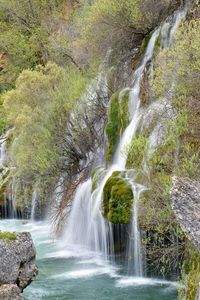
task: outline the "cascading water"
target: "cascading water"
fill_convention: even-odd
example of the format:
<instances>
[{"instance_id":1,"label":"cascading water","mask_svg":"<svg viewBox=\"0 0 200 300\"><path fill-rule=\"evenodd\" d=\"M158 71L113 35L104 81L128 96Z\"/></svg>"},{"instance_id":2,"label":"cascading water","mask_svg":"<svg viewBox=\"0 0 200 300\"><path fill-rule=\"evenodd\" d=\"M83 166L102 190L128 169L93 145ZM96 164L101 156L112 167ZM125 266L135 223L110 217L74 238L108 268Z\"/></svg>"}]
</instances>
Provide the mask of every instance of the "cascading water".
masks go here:
<instances>
[{"instance_id":1,"label":"cascading water","mask_svg":"<svg viewBox=\"0 0 200 300\"><path fill-rule=\"evenodd\" d=\"M98 252L103 252L105 256L113 253L113 234L112 225L103 218L101 211L103 192L105 184L114 171L121 171L125 170L127 155L123 153L124 147L126 146L130 146L132 139L137 129L141 116L140 111L140 82L146 65L152 56L156 40L159 34L159 29L154 32L151 38L142 63L135 73L132 87L129 94L130 99L129 104L131 120L130 123L123 134L121 138L115 154L113 162L107 171L106 174L95 191L91 194L91 180L89 180L78 188L73 204L72 209L65 232L66 232L64 239L67 244L75 244L78 246L83 245ZM133 191L135 198L135 204L133 208L134 216L133 220L134 236L135 236L134 241L135 245L134 247L135 251L134 260L135 275L142 275L142 257L139 256L140 250L140 240L138 227L137 223L138 205L137 195L135 193L135 188Z\"/></svg>"},{"instance_id":2,"label":"cascading water","mask_svg":"<svg viewBox=\"0 0 200 300\"><path fill-rule=\"evenodd\" d=\"M140 238L140 229L138 223L140 196L147 189L136 181L137 170L126 171L126 164L128 152L123 149L129 147L132 140L138 129L142 132L148 125L149 120L156 109L162 114L167 105L161 101L154 102L147 108L140 108L140 85L145 69L149 66L149 62L152 58L156 41L161 32L162 39L161 43L163 47L169 46L169 29L171 28L170 40L173 40L174 33L183 14L176 14L174 19L172 18L160 28L155 31L151 37L145 55L141 64L134 74L132 84L129 89L129 107L130 123L122 135L114 156L112 165L106 170L102 168L102 179L96 189L92 192L92 180L90 179L80 185L76 192L61 244L53 243L49 235L49 225L44 222L27 223L18 221L1 221L1 229L8 230L31 231L37 248L37 255L40 272L36 281L24 291L27 299L46 299L50 300L61 299L125 299L129 300L136 299L151 299L176 300L177 296L175 283L159 280L144 278L143 256ZM128 275L134 275L134 277L124 276L124 272L114 266L104 259L114 255L114 242L113 225L105 220L101 213L102 205L103 190L107 181L114 171L124 171L127 181L131 184L134 197L132 220L129 232L129 240L126 251L128 259ZM141 167L148 171L148 160L161 142L160 134L162 130L162 118L158 118L158 122L149 136L148 143L147 156ZM37 194L36 188L32 196L32 219L34 219ZM58 184L56 200L59 205L62 190ZM123 230L118 227L117 235L124 234Z\"/></svg>"},{"instance_id":3,"label":"cascading water","mask_svg":"<svg viewBox=\"0 0 200 300\"><path fill-rule=\"evenodd\" d=\"M32 202L31 209L31 220L34 221L35 219L35 214L38 198L38 191L37 187L35 187L33 192L32 195L32 200L31 204Z\"/></svg>"},{"instance_id":4,"label":"cascading water","mask_svg":"<svg viewBox=\"0 0 200 300\"><path fill-rule=\"evenodd\" d=\"M6 152L7 140L12 130L13 132L13 128L9 129L0 137L0 158L1 178L1 186L2 186L8 183L9 174L10 170L8 166L7 165L7 154ZM17 210L15 206L15 202L13 201L12 188L12 184L11 184L4 193L4 209L3 207L4 212L1 214L6 218L8 218L13 219L17 217Z\"/></svg>"},{"instance_id":5,"label":"cascading water","mask_svg":"<svg viewBox=\"0 0 200 300\"><path fill-rule=\"evenodd\" d=\"M6 157L6 141L4 136L3 135L1 140L0 155L0 167L2 167L5 161Z\"/></svg>"},{"instance_id":6,"label":"cascading water","mask_svg":"<svg viewBox=\"0 0 200 300\"><path fill-rule=\"evenodd\" d=\"M111 224L104 219L101 212L103 193L104 186L114 171L125 171L128 152L123 149L129 148L132 140L137 130L142 118L147 112L140 108L140 85L147 63L151 61L153 55L156 42L161 33L161 47L169 46L172 42L175 33L181 18L185 16L185 10L177 13L172 21L167 20L162 27L155 30L151 37L141 64L134 74L131 88L129 88L129 108L130 122L121 137L111 165L105 172L104 176L96 190L92 192L92 184L90 179L79 186L74 199L70 215L67 223L63 240L65 244L75 247L85 246L88 249L103 253L107 259L108 254L113 254L113 229ZM140 231L138 227L138 217L139 201L141 193L146 189L144 186L140 185L131 178L126 179L131 183L134 197L133 211L133 215L128 246L128 257L131 262L129 265L130 273L139 276L143 275L141 242L140 239ZM148 155L151 156L155 149L156 145L160 144L160 139L159 135L160 125L158 125L150 136L148 144L149 146ZM170 36L168 33L171 27ZM133 256L133 260L129 258ZM125 93L122 90L121 94ZM143 118L143 123L146 121ZM134 272L130 269L133 268Z\"/></svg>"},{"instance_id":7,"label":"cascading water","mask_svg":"<svg viewBox=\"0 0 200 300\"><path fill-rule=\"evenodd\" d=\"M3 134L0 138L0 167L4 167L4 165L6 161L7 156L6 153L6 147L7 139L10 133L13 129L10 129L6 131L5 134Z\"/></svg>"},{"instance_id":8,"label":"cascading water","mask_svg":"<svg viewBox=\"0 0 200 300\"><path fill-rule=\"evenodd\" d=\"M138 277L142 277L144 273L143 270L143 265L142 260L143 258L141 244L140 232L138 224L138 210L140 195L147 189L142 185L138 184L132 180L129 179L130 184L131 182L134 197L133 216L133 218L131 226L129 242L128 249L128 275L132 275L134 269L134 276Z\"/></svg>"}]
</instances>

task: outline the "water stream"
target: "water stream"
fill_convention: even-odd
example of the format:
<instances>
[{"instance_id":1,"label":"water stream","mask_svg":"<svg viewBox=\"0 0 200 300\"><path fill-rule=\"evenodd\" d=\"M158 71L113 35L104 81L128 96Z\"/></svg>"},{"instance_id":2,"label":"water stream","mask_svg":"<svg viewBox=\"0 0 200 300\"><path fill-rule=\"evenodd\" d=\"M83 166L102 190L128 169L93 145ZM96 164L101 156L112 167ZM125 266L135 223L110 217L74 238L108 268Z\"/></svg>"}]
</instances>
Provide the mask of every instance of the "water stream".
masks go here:
<instances>
[{"instance_id":1,"label":"water stream","mask_svg":"<svg viewBox=\"0 0 200 300\"><path fill-rule=\"evenodd\" d=\"M124 265L116 265L105 259L104 254L91 251L87 251L83 246L78 248L71 245L63 249L58 241L54 241L51 235L51 224L43 222L27 222L20 220L0 220L0 226L1 230L20 231L27 231L31 232L33 238L37 249L37 262L39 269L39 273L36 280L24 290L24 295L26 300L103 300L170 300L177 300L177 283L154 279L142 278L127 276Z\"/></svg>"},{"instance_id":2,"label":"water stream","mask_svg":"<svg viewBox=\"0 0 200 300\"><path fill-rule=\"evenodd\" d=\"M153 55L156 42L161 31L161 44L166 44L166 28L169 20L163 26L155 30L150 39L142 61L138 69L134 72L132 84L129 90L129 108L130 122L121 137L113 159L112 163L106 171L96 190L92 192L92 183L90 179L79 186L75 196L63 239L63 248L72 245L77 249L83 246L88 250L102 253L106 259L113 256L113 250L114 246L113 239L113 225L108 222L103 216L101 212L101 208L103 196L103 190L106 183L114 171L125 171L128 152L123 150L129 147L134 136L141 122L143 116L143 123L148 121L144 117L149 111L148 107L146 110L140 108L140 84L146 65L150 62ZM138 217L139 201L140 195L146 188L138 184L131 177L126 179L130 181L133 188L134 201L133 208L133 215L127 252L128 252L128 260L134 262L128 263L129 274L133 274L138 277L143 275L142 259L143 261L140 237L140 232L138 226ZM153 148L155 149L159 139L159 132L155 131L158 134L150 135L148 156L153 153ZM178 13L173 21L171 30L175 32L175 29L182 16L182 13ZM166 108L166 103L163 107ZM129 269L132 265L132 270Z\"/></svg>"}]
</instances>

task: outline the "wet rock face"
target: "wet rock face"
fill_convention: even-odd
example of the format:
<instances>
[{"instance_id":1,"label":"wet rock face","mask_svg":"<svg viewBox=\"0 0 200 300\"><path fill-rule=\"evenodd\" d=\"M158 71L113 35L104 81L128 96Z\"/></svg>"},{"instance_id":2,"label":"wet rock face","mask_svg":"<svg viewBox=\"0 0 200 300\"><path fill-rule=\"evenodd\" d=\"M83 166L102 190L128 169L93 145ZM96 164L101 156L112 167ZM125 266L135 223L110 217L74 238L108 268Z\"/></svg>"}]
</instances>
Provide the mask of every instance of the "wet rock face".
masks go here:
<instances>
[{"instance_id":1,"label":"wet rock face","mask_svg":"<svg viewBox=\"0 0 200 300\"><path fill-rule=\"evenodd\" d=\"M22 299L20 294L26 286L30 284L31 282L36 276L38 272L36 264L36 252L30 233L18 233L15 240L0 240L0 295L3 294L2 298L0 296L0 299L6 299L18 300ZM12 290L17 295L16 298L8 298ZM6 290L8 296L6 297Z\"/></svg>"},{"instance_id":2,"label":"wet rock face","mask_svg":"<svg viewBox=\"0 0 200 300\"><path fill-rule=\"evenodd\" d=\"M200 252L200 181L193 181L187 178L173 177L173 186L170 193L172 201L172 207L178 221L186 235L193 243Z\"/></svg>"}]
</instances>

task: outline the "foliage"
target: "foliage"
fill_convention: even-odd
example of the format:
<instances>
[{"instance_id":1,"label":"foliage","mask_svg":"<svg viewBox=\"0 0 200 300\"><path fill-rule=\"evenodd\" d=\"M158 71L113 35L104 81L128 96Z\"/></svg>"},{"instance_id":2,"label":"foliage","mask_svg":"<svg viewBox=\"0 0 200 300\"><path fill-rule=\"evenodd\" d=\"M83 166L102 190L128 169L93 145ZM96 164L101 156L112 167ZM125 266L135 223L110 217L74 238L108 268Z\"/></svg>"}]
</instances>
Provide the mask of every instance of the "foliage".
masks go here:
<instances>
[{"instance_id":1,"label":"foliage","mask_svg":"<svg viewBox=\"0 0 200 300\"><path fill-rule=\"evenodd\" d=\"M69 68L65 70L53 63L48 63L45 67L39 66L33 71L27 70L23 71L17 80L16 84L16 88L4 94L3 98L8 125L15 127L14 135L11 150L11 156L17 172L22 177L25 182L33 184L33 182L44 176L48 176L57 174L61 148L59 141L64 136L66 128L66 124L72 110L76 104L84 90L87 81L79 71L75 68Z\"/></svg>"},{"instance_id":2,"label":"foliage","mask_svg":"<svg viewBox=\"0 0 200 300\"><path fill-rule=\"evenodd\" d=\"M4 232L0 231L0 240L10 240L8 241L16 240L17 236L15 232Z\"/></svg>"},{"instance_id":3,"label":"foliage","mask_svg":"<svg viewBox=\"0 0 200 300\"><path fill-rule=\"evenodd\" d=\"M159 24L170 11L174 9L178 1L171 1L167 0L161 1L144 0L146 1L136 0L124 0L120 1L116 0L96 0L91 5L89 4L85 6L81 24L83 29L82 31L82 35L89 49L92 49L94 53L98 53L101 57L105 55L109 46L113 51L112 55L121 54L121 52L129 51L133 48L135 43L141 42L145 35L146 35Z\"/></svg>"},{"instance_id":4,"label":"foliage","mask_svg":"<svg viewBox=\"0 0 200 300\"><path fill-rule=\"evenodd\" d=\"M128 151L128 154L126 166L128 169L132 168L136 168L140 166L147 152L147 138L144 136L140 134L140 135L134 137L131 143L131 144L130 148L125 151Z\"/></svg>"},{"instance_id":5,"label":"foliage","mask_svg":"<svg viewBox=\"0 0 200 300\"><path fill-rule=\"evenodd\" d=\"M133 194L131 185L128 183L126 179L122 178L118 172L113 172L112 176L108 179L104 187L103 194L103 215L111 222L115 224L128 224L130 221L132 213Z\"/></svg>"},{"instance_id":6,"label":"foliage","mask_svg":"<svg viewBox=\"0 0 200 300\"><path fill-rule=\"evenodd\" d=\"M68 36L62 37L65 42L64 49L59 37L62 30L63 23L68 21L69 15L71 15L73 11L70 1L58 0L45 1L43 0L24 0L18 1L12 0L8 1L4 0L0 0L0 23L1 27L0 34L0 64L2 60L2 56L4 56L4 62L1 69L2 78L0 84L0 91L2 91L8 87L12 88L17 77L23 69L33 68L38 64L46 64L48 60L65 63L65 61L74 63L69 49ZM58 55L60 56L58 60Z\"/></svg>"},{"instance_id":7,"label":"foliage","mask_svg":"<svg viewBox=\"0 0 200 300\"><path fill-rule=\"evenodd\" d=\"M174 44L171 48L165 49L157 56L153 81L153 90L156 97L164 97L170 99L176 110L176 117L168 121L166 125L166 136L163 144L159 146L153 154L149 162L149 172L148 176L141 171L139 175L139 179L147 184L149 189L142 197L142 209L140 219L140 226L147 229L149 233L149 237L143 241L147 247L147 258L152 262L154 267L163 265L161 272L169 273L174 266L178 269L178 265L179 260L175 258L175 253L179 253L179 257L181 264L183 261L183 256L187 246L184 246L184 236L181 230L176 231L176 222L172 211L169 193L171 186L171 178L174 174L195 179L200 176L199 154L199 134L200 130L199 123L199 88L198 90L199 78L200 46L198 37L200 32L199 20L191 20L191 21L183 23L177 32ZM187 284L188 288L187 295L188 299L194 299L195 294L198 270L198 263L193 263L193 259L189 256L185 258L187 264L191 265L191 273L189 272Z\"/></svg>"},{"instance_id":8,"label":"foliage","mask_svg":"<svg viewBox=\"0 0 200 300\"><path fill-rule=\"evenodd\" d=\"M200 252L195 249L194 249L192 245L188 245L188 250L186 250L185 261L183 265L182 270L183 274L182 274L187 287L186 290L186 300L191 300L196 299L197 295L200 278Z\"/></svg>"},{"instance_id":9,"label":"foliage","mask_svg":"<svg viewBox=\"0 0 200 300\"><path fill-rule=\"evenodd\" d=\"M181 176L187 176L191 178L196 178L199 174L199 134L200 130L199 121L200 104L199 102L200 96L198 87L200 78L200 45L198 37L200 33L200 21L198 19L182 24L175 37L175 43L172 48L163 50L158 57L153 86L156 97L165 94L165 95L172 98L173 103L177 111L177 118L169 124L168 143L170 143L174 153L178 158L179 162L176 166L176 173ZM172 86L172 80L174 80L174 84Z\"/></svg>"}]
</instances>

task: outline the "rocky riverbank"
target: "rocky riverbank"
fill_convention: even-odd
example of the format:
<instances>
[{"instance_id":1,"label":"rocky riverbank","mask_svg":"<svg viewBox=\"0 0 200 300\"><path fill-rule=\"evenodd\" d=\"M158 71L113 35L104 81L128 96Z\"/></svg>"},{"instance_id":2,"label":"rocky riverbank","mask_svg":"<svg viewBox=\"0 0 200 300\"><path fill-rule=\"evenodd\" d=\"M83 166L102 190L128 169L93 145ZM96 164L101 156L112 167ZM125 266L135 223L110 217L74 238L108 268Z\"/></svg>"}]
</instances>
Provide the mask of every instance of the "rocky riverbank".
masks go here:
<instances>
[{"instance_id":1,"label":"rocky riverbank","mask_svg":"<svg viewBox=\"0 0 200 300\"><path fill-rule=\"evenodd\" d=\"M23 289L27 287L34 279L37 275L38 271L36 264L36 251L30 233L26 232L20 233L6 233L0 232L0 299L5 300L22 300L24 299L22 295Z\"/></svg>"}]
</instances>

